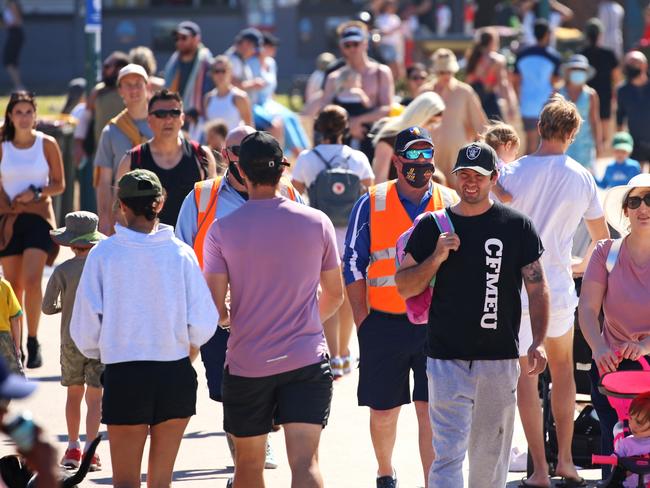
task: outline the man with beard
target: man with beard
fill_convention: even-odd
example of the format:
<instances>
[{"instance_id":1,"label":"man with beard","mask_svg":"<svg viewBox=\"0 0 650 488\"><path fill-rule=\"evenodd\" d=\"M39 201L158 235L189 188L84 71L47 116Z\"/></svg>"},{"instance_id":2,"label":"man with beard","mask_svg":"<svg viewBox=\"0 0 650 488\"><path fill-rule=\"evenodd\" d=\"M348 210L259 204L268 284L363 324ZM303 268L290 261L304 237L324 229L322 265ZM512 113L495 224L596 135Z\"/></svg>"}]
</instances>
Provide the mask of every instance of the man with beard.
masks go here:
<instances>
[{"instance_id":1,"label":"man with beard","mask_svg":"<svg viewBox=\"0 0 650 488\"><path fill-rule=\"evenodd\" d=\"M521 317L520 292L523 278L530 304L532 331L532 343L527 351L528 360L526 369L529 376L545 370L546 362L542 346L549 315L548 289L540 260L543 247L531 221L523 215L491 200L490 193L497 181L497 154L488 144L480 142L461 147L453 173L457 173L457 186L461 201L445 209L446 218L451 223L446 231L431 214L423 217L416 226L405 248L406 255L395 277L397 289L404 300L417 296L429 288L435 277L435 283L429 313L426 350L429 397L429 413L436 457L428 474L428 487L457 488L463 486L462 464L467 452L469 460L469 485L473 488L492 488L505 486L515 415L517 382L519 375L518 331Z\"/></svg>"},{"instance_id":2,"label":"man with beard","mask_svg":"<svg viewBox=\"0 0 650 488\"><path fill-rule=\"evenodd\" d=\"M209 75L213 56L210 50L201 43L201 29L196 23L189 21L180 22L174 32L175 42L177 49L173 54L165 67L165 86L171 91L177 92L181 95L186 112L195 108L201 115L203 111L203 96L214 87Z\"/></svg>"},{"instance_id":3,"label":"man with beard","mask_svg":"<svg viewBox=\"0 0 650 488\"><path fill-rule=\"evenodd\" d=\"M624 73L626 77L626 82L618 88L617 97L618 105L616 117L619 132L623 130L624 123L627 123L628 129L634 141L633 150L630 157L638 161L643 167L648 165L650 161L650 80L648 74L648 62L646 56L641 51L631 51L624 57Z\"/></svg>"},{"instance_id":4,"label":"man with beard","mask_svg":"<svg viewBox=\"0 0 650 488\"><path fill-rule=\"evenodd\" d=\"M148 77L145 70L140 65L130 64L119 70L117 85L117 90L127 108L110 120L101 133L94 162L97 177L96 181L97 203L99 219L99 230L106 235L113 234L114 217L113 212L115 177L121 159L128 150L144 142L153 135L147 121L147 87Z\"/></svg>"},{"instance_id":5,"label":"man with beard","mask_svg":"<svg viewBox=\"0 0 650 488\"><path fill-rule=\"evenodd\" d=\"M377 488L394 488L398 486L396 473L392 463L392 455L396 439L397 423L401 407L414 401L419 427L419 449L425 479L434 456L427 407L428 397L424 348L426 337L426 328L409 323L404 300L399 295L394 282L396 246L397 239L413 225L414 219L424 211L435 211L453 204L458 199L454 191L430 181L435 169L433 162L434 150L430 135L424 128L414 126L397 133L392 160L397 170L397 178L371 187L368 193L359 199L352 211L346 236L344 255L344 276L354 320L357 325L360 355L359 370L358 404L370 407L370 431L378 466L376 484ZM412 396L409 381L411 370L414 376Z\"/></svg>"}]
</instances>

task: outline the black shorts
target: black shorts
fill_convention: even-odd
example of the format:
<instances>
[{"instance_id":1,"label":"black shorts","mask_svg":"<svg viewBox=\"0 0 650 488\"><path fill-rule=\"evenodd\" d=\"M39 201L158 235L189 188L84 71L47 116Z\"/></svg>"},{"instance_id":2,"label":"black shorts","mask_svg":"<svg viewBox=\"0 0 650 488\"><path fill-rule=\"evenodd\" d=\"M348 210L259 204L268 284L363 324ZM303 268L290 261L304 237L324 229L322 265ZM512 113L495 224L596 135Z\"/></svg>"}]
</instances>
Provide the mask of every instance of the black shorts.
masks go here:
<instances>
[{"instance_id":1,"label":"black shorts","mask_svg":"<svg viewBox=\"0 0 650 488\"><path fill-rule=\"evenodd\" d=\"M22 213L17 216L13 226L13 235L6 248L0 251L0 257L16 255L21 255L26 249L33 248L40 249L47 253L55 246L50 236L50 232L51 228L48 222L38 215L26 213Z\"/></svg>"},{"instance_id":2,"label":"black shorts","mask_svg":"<svg viewBox=\"0 0 650 488\"><path fill-rule=\"evenodd\" d=\"M202 362L204 365L208 388L210 398L215 401L222 402L222 385L227 344L229 336L229 332L218 326L216 331L212 338L200 348Z\"/></svg>"},{"instance_id":3,"label":"black shorts","mask_svg":"<svg viewBox=\"0 0 650 488\"><path fill-rule=\"evenodd\" d=\"M274 425L289 423L305 423L326 426L329 416L333 389L332 385L333 381L328 359L318 363L275 375L254 378L231 375L226 367L224 372L223 387L224 430L237 437L251 437L269 433Z\"/></svg>"},{"instance_id":4,"label":"black shorts","mask_svg":"<svg viewBox=\"0 0 650 488\"><path fill-rule=\"evenodd\" d=\"M358 338L360 354L359 367L358 402L360 406L367 406L376 410L387 410L415 401L428 401L428 384L426 372L426 356L424 352L426 343L426 325L413 325L405 315L395 315L372 310L359 327ZM411 398L410 387L410 371L414 374L414 384Z\"/></svg>"},{"instance_id":5,"label":"black shorts","mask_svg":"<svg viewBox=\"0 0 650 488\"><path fill-rule=\"evenodd\" d=\"M10 27L7 32L7 36L4 47L3 58L3 62L4 66L18 66L19 57L24 41L24 32L22 27Z\"/></svg>"},{"instance_id":6,"label":"black shorts","mask_svg":"<svg viewBox=\"0 0 650 488\"><path fill-rule=\"evenodd\" d=\"M104 389L102 403L102 423L109 425L154 425L171 419L186 418L195 415L197 383L197 375L188 357L175 361L138 361L107 364L101 379Z\"/></svg>"},{"instance_id":7,"label":"black shorts","mask_svg":"<svg viewBox=\"0 0 650 488\"><path fill-rule=\"evenodd\" d=\"M642 141L637 138L634 140L634 144L632 153L630 154L630 158L634 159L640 162L650 161L650 141Z\"/></svg>"}]
</instances>

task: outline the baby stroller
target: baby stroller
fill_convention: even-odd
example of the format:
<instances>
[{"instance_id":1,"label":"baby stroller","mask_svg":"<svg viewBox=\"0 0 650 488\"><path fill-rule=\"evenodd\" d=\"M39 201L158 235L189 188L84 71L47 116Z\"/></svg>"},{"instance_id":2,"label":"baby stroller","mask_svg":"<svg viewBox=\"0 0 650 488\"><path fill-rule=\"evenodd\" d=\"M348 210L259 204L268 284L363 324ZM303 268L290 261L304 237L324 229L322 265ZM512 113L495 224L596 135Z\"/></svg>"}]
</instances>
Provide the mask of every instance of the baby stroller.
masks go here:
<instances>
[{"instance_id":1,"label":"baby stroller","mask_svg":"<svg viewBox=\"0 0 650 488\"><path fill-rule=\"evenodd\" d=\"M633 399L639 394L650 391L650 365L644 356L638 360L642 370L628 370L606 373L600 377L599 388L600 392L607 396L611 405L615 410L619 420L614 429L614 447L620 439L630 435L628 423L630 405ZM602 486L604 488L622 488L628 471L639 476L638 488L650 488L650 482L644 483L645 476L650 474L650 452L645 455L625 457L619 457L615 455L607 456L594 455L591 460L595 464L609 464L615 466L610 476Z\"/></svg>"}]
</instances>

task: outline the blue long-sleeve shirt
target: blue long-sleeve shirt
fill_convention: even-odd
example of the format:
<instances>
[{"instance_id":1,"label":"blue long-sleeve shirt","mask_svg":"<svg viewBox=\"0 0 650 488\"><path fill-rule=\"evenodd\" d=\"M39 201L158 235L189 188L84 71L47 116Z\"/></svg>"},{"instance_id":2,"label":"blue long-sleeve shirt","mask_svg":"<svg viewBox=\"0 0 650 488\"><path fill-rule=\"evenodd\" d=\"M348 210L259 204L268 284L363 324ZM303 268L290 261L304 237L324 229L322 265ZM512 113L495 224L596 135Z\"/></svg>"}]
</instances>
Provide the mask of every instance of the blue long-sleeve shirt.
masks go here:
<instances>
[{"instance_id":1,"label":"blue long-sleeve shirt","mask_svg":"<svg viewBox=\"0 0 650 488\"><path fill-rule=\"evenodd\" d=\"M638 161L628 158L621 163L614 161L607 166L603 178L599 181L597 181L599 187L606 189L615 186L627 184L631 178L641 173L641 169Z\"/></svg>"},{"instance_id":2,"label":"blue long-sleeve shirt","mask_svg":"<svg viewBox=\"0 0 650 488\"><path fill-rule=\"evenodd\" d=\"M370 260L370 231L369 227L370 213L370 200L369 195L365 193L356 203L351 213L345 240L345 245L343 261L344 266L343 271L346 286L358 280L365 280ZM417 205L398 195L401 203L412 221L420 214L425 211L433 192L430 188Z\"/></svg>"}]
</instances>

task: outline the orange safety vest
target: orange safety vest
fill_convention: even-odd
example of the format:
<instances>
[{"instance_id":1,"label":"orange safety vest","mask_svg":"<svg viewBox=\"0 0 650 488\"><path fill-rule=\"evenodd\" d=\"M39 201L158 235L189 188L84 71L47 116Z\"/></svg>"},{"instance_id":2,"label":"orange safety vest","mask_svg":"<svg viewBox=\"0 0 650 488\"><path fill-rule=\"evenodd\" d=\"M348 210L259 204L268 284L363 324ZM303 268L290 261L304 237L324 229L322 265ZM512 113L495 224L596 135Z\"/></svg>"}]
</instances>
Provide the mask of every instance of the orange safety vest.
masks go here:
<instances>
[{"instance_id":1,"label":"orange safety vest","mask_svg":"<svg viewBox=\"0 0 650 488\"><path fill-rule=\"evenodd\" d=\"M200 266L203 268L203 248L206 235L209 228L212 223L216 218L216 213L219 191L223 176L218 177L201 181L195 183L194 188L195 201L198 213L197 218L197 231L194 239L194 243L193 247ZM279 190L282 196L294 201L296 200L296 191L288 180L283 177L280 181L280 186Z\"/></svg>"},{"instance_id":2,"label":"orange safety vest","mask_svg":"<svg viewBox=\"0 0 650 488\"><path fill-rule=\"evenodd\" d=\"M367 272L367 281L368 299L370 308L376 310L393 314L406 314L406 305L404 300L399 294L395 283L396 265L396 243L399 237L413 225L413 221L404 208L399 198L396 185L396 180L391 180L369 188L370 208L370 262ZM439 185L434 184L432 194L425 211L434 211L444 208L446 202Z\"/></svg>"}]
</instances>

